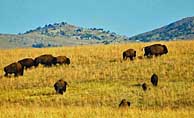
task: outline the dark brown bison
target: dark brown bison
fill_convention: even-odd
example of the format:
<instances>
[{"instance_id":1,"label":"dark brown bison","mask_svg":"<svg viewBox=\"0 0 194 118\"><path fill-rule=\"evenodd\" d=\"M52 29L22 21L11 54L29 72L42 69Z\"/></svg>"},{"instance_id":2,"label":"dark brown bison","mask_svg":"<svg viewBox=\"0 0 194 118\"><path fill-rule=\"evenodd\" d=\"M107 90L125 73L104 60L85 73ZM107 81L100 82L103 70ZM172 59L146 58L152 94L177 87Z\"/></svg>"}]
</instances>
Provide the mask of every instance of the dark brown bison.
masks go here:
<instances>
[{"instance_id":1,"label":"dark brown bison","mask_svg":"<svg viewBox=\"0 0 194 118\"><path fill-rule=\"evenodd\" d=\"M154 73L151 77L151 83L154 85L152 86L157 86L158 84L158 76L155 74Z\"/></svg>"},{"instance_id":2,"label":"dark brown bison","mask_svg":"<svg viewBox=\"0 0 194 118\"><path fill-rule=\"evenodd\" d=\"M31 58L26 58L18 61L25 69L32 68L30 67L34 66L34 60Z\"/></svg>"},{"instance_id":3,"label":"dark brown bison","mask_svg":"<svg viewBox=\"0 0 194 118\"><path fill-rule=\"evenodd\" d=\"M40 56L35 58L34 61L34 66L36 67L40 64L41 64L45 66L49 66L56 65L57 60L55 56L54 58L51 54L44 54L46 55L42 55Z\"/></svg>"},{"instance_id":4,"label":"dark brown bison","mask_svg":"<svg viewBox=\"0 0 194 118\"><path fill-rule=\"evenodd\" d=\"M164 54L167 54L168 52L168 50L166 46L165 45L157 44L152 44L154 45L147 46L143 48L144 50L144 56L150 57L154 55L156 56L160 56Z\"/></svg>"},{"instance_id":5,"label":"dark brown bison","mask_svg":"<svg viewBox=\"0 0 194 118\"><path fill-rule=\"evenodd\" d=\"M57 61L56 63L61 64L59 65L66 64L70 64L70 59L65 56L58 56L56 57Z\"/></svg>"},{"instance_id":6,"label":"dark brown bison","mask_svg":"<svg viewBox=\"0 0 194 118\"><path fill-rule=\"evenodd\" d=\"M148 84L144 83L142 85L143 90L146 91L147 89L147 85Z\"/></svg>"},{"instance_id":7,"label":"dark brown bison","mask_svg":"<svg viewBox=\"0 0 194 118\"><path fill-rule=\"evenodd\" d=\"M129 49L123 52L123 60L127 60L125 59L130 58L130 60L133 60L136 56L136 51L133 49Z\"/></svg>"},{"instance_id":8,"label":"dark brown bison","mask_svg":"<svg viewBox=\"0 0 194 118\"><path fill-rule=\"evenodd\" d=\"M20 63L16 62L14 63L13 63L5 67L4 68L5 75L3 76L8 76L8 74L10 74L14 73L14 75L15 77L19 75L21 75L22 76L24 72L24 68Z\"/></svg>"},{"instance_id":9,"label":"dark brown bison","mask_svg":"<svg viewBox=\"0 0 194 118\"><path fill-rule=\"evenodd\" d=\"M130 107L130 104L132 104L125 99L123 99L119 105L119 107L123 107L122 108L126 107Z\"/></svg>"},{"instance_id":10,"label":"dark brown bison","mask_svg":"<svg viewBox=\"0 0 194 118\"><path fill-rule=\"evenodd\" d=\"M68 85L67 82L61 79L57 81L54 85L54 86L56 93L63 94L63 92L67 91L66 90L66 86Z\"/></svg>"}]
</instances>

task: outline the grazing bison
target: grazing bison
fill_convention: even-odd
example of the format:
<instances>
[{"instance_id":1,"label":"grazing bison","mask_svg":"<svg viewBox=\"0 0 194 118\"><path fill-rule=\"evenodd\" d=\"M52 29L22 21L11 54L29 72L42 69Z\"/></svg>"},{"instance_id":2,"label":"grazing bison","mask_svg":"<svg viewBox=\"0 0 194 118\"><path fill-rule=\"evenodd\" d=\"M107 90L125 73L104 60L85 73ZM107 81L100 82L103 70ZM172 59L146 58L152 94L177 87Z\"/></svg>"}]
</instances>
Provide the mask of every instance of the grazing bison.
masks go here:
<instances>
[{"instance_id":1,"label":"grazing bison","mask_svg":"<svg viewBox=\"0 0 194 118\"><path fill-rule=\"evenodd\" d=\"M125 99L123 99L119 105L119 107L123 107L122 108L126 107L130 107L130 102L129 102Z\"/></svg>"},{"instance_id":2,"label":"grazing bison","mask_svg":"<svg viewBox=\"0 0 194 118\"><path fill-rule=\"evenodd\" d=\"M5 67L4 68L5 75L3 76L8 76L8 74L10 74L14 73L14 75L15 77L19 75L21 75L22 76L24 72L24 68L20 63L16 62L14 63L13 63Z\"/></svg>"},{"instance_id":3,"label":"grazing bison","mask_svg":"<svg viewBox=\"0 0 194 118\"><path fill-rule=\"evenodd\" d=\"M152 86L157 86L158 82L158 76L155 74L154 73L151 77L151 83L154 85Z\"/></svg>"},{"instance_id":4,"label":"grazing bison","mask_svg":"<svg viewBox=\"0 0 194 118\"><path fill-rule=\"evenodd\" d=\"M57 81L54 85L54 86L56 93L63 94L63 92L67 91L66 90L66 86L68 85L67 82L61 79Z\"/></svg>"},{"instance_id":5,"label":"grazing bison","mask_svg":"<svg viewBox=\"0 0 194 118\"><path fill-rule=\"evenodd\" d=\"M123 52L123 60L127 60L125 59L130 58L130 60L133 60L136 56L136 51L133 49L129 49Z\"/></svg>"},{"instance_id":6,"label":"grazing bison","mask_svg":"<svg viewBox=\"0 0 194 118\"><path fill-rule=\"evenodd\" d=\"M18 61L25 69L32 68L30 67L34 66L34 60L31 58L26 58Z\"/></svg>"},{"instance_id":7,"label":"grazing bison","mask_svg":"<svg viewBox=\"0 0 194 118\"><path fill-rule=\"evenodd\" d=\"M150 57L154 55L156 56L160 56L164 54L167 54L168 52L168 50L166 46L165 45L157 44L152 44L154 45L147 46L143 48L144 50L144 56Z\"/></svg>"},{"instance_id":8,"label":"grazing bison","mask_svg":"<svg viewBox=\"0 0 194 118\"><path fill-rule=\"evenodd\" d=\"M143 90L146 91L147 89L147 85L148 84L144 83L142 85Z\"/></svg>"},{"instance_id":9,"label":"grazing bison","mask_svg":"<svg viewBox=\"0 0 194 118\"><path fill-rule=\"evenodd\" d=\"M64 64L70 64L70 59L65 56L57 56L56 59L58 60L55 62L61 65Z\"/></svg>"},{"instance_id":10,"label":"grazing bison","mask_svg":"<svg viewBox=\"0 0 194 118\"><path fill-rule=\"evenodd\" d=\"M49 66L56 65L56 61L57 61L56 57L53 57L53 56L49 54L44 54L46 55L42 55L40 56L35 58L34 61L34 66L36 67L40 64L44 65L45 66Z\"/></svg>"}]
</instances>

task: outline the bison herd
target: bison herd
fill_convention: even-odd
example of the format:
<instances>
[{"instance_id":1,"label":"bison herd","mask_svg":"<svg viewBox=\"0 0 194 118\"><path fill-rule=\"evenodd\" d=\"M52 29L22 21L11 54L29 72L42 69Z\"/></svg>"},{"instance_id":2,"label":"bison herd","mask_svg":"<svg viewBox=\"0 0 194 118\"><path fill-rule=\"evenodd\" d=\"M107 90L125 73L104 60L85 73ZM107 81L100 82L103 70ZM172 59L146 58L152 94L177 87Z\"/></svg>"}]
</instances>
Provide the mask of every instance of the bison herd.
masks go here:
<instances>
[{"instance_id":1,"label":"bison herd","mask_svg":"<svg viewBox=\"0 0 194 118\"><path fill-rule=\"evenodd\" d=\"M60 64L58 65L66 64L70 64L70 59L65 56L59 56L55 57L50 54L47 54L39 56L34 59L30 58L25 58L21 60L20 60L17 62L12 63L5 67L4 68L5 75L4 76L8 77L8 74L14 74L14 76L22 75L21 76L24 74L24 69L27 69L33 67L33 66L36 67L40 64L41 64L46 67L51 67L49 66Z\"/></svg>"},{"instance_id":2,"label":"bison herd","mask_svg":"<svg viewBox=\"0 0 194 118\"><path fill-rule=\"evenodd\" d=\"M70 60L68 57L64 56L59 56L55 57L50 54L45 54L39 56L34 59L30 58L25 58L16 62L12 63L5 67L4 68L5 75L4 76L8 77L8 74L14 74L15 77L19 75L21 75L21 77L24 73L24 69L27 69L33 67L33 66L36 67L40 64L46 67L51 67L51 66L59 64L59 65L66 64L70 64ZM168 53L168 50L166 46L161 44L152 44L154 45L147 46L143 48L144 50L144 55L145 57L160 56ZM56 93L61 94L66 91L67 82L61 79L54 84L54 88L56 92ZM130 60L134 60L134 59L136 56L136 51L133 49L129 49L123 52L123 60L127 60L128 57ZM157 86L158 84L158 76L155 74L154 73L151 77L151 83L154 85L152 86ZM119 105L119 107L129 107L131 103L125 99L123 99ZM143 90L146 91L147 89L147 85L148 84L144 83L141 85ZM139 60L140 59L144 58L142 56L138 56Z\"/></svg>"},{"instance_id":3,"label":"bison herd","mask_svg":"<svg viewBox=\"0 0 194 118\"><path fill-rule=\"evenodd\" d=\"M164 54L167 54L168 52L168 50L166 46L161 44L152 44L154 45L147 46L143 48L144 50L144 55L145 57L160 56ZM136 57L136 51L133 49L129 49L123 52L123 60L126 60L128 57L131 61L132 60ZM138 56L139 59L142 59L142 56Z\"/></svg>"}]
</instances>

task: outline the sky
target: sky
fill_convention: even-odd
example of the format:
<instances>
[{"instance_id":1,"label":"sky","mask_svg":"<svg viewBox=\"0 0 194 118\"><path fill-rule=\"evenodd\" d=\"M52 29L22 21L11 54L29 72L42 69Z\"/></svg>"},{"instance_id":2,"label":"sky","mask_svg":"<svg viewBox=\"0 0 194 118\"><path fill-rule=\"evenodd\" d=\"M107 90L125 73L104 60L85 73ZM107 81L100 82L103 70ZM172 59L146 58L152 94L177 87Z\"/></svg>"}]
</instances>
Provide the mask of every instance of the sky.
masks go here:
<instances>
[{"instance_id":1,"label":"sky","mask_svg":"<svg viewBox=\"0 0 194 118\"><path fill-rule=\"evenodd\" d=\"M102 28L105 30L109 30L118 34L125 35L129 37L135 35L152 30L171 23L186 17L194 16L194 0L0 0L0 33L13 34L23 33L31 29L34 29L40 26L44 26L46 24L50 24L62 22L66 22L70 24L86 28Z\"/></svg>"}]
</instances>

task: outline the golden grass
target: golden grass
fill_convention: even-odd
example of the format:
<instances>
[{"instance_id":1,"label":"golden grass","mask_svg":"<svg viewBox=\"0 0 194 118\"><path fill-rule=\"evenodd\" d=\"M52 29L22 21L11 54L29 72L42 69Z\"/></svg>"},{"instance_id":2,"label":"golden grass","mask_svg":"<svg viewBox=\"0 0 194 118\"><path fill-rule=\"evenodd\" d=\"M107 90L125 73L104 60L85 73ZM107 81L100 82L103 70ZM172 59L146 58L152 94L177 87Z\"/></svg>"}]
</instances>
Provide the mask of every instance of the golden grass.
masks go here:
<instances>
[{"instance_id":1,"label":"golden grass","mask_svg":"<svg viewBox=\"0 0 194 118\"><path fill-rule=\"evenodd\" d=\"M50 117L54 118L63 117L72 118L70 117L90 118L117 117L115 118L126 117L159 117L163 118L180 116L181 118L194 116L194 45L194 41L173 41L171 42L132 43L109 45L83 46L53 48L35 49L30 48L22 49L18 49L0 50L0 71L1 69L0 80L1 85L0 88L0 117L16 117L20 118L25 117ZM53 54L54 56L65 55L71 59L71 65L65 65L48 68L41 66L37 68L33 68L24 72L24 76L7 78L3 76L4 72L3 71L4 66L28 56L34 58L42 54ZM149 59L145 58L132 61L122 61L122 52L129 48L134 48L139 56L143 55L142 48L153 43L161 43L167 45L169 53L160 57ZM64 95L56 95L53 86L56 81L62 78L67 81L69 85ZM118 108L119 102L125 98L131 102L131 108L122 110ZM150 78L153 73L156 73L159 77L159 84L157 87L153 87L150 82ZM149 91L144 92L140 85L144 82L148 83Z\"/></svg>"}]
</instances>

